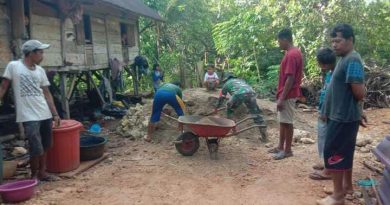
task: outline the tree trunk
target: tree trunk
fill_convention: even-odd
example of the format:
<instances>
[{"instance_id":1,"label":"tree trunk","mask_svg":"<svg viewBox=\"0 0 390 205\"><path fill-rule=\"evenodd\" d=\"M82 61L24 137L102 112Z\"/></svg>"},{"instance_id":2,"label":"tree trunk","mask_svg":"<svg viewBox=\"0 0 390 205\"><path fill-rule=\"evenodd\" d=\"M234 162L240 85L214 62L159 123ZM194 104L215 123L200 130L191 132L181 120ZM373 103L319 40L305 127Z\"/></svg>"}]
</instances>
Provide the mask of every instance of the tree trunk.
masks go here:
<instances>
[{"instance_id":1,"label":"tree trunk","mask_svg":"<svg viewBox=\"0 0 390 205\"><path fill-rule=\"evenodd\" d=\"M259 82L261 79L260 71L260 67L258 63L256 50L255 46L253 46L253 50L256 64L258 79Z\"/></svg>"},{"instance_id":2,"label":"tree trunk","mask_svg":"<svg viewBox=\"0 0 390 205\"><path fill-rule=\"evenodd\" d=\"M159 61L160 53L161 53L160 38L160 24L158 23L156 23L156 34L157 32L156 41L156 46L157 54L156 58L158 62Z\"/></svg>"},{"instance_id":3,"label":"tree trunk","mask_svg":"<svg viewBox=\"0 0 390 205\"><path fill-rule=\"evenodd\" d=\"M186 87L185 74L185 67L183 62L184 50L180 53L182 54L179 61L180 71L180 79L181 85L183 89Z\"/></svg>"}]
</instances>

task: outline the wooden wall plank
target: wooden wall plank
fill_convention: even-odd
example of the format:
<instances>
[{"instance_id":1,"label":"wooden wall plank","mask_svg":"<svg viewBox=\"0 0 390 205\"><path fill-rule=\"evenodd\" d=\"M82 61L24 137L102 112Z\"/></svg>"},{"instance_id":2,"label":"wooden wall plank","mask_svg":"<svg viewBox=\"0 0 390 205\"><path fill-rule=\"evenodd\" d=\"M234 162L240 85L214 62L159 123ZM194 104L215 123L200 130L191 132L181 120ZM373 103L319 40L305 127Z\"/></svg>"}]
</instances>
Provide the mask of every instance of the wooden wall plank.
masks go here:
<instances>
[{"instance_id":1,"label":"wooden wall plank","mask_svg":"<svg viewBox=\"0 0 390 205\"><path fill-rule=\"evenodd\" d=\"M108 62L107 55L106 53L101 53L97 54L94 54L94 61L95 65L102 64L107 64L108 66Z\"/></svg>"},{"instance_id":2,"label":"wooden wall plank","mask_svg":"<svg viewBox=\"0 0 390 205\"><path fill-rule=\"evenodd\" d=\"M0 5L0 75L2 75L5 70L5 68L9 62L13 59L13 56L10 48L11 36L11 27L7 10L7 7L4 5Z\"/></svg>"},{"instance_id":3,"label":"wooden wall plank","mask_svg":"<svg viewBox=\"0 0 390 205\"><path fill-rule=\"evenodd\" d=\"M106 44L94 44L93 47L94 45L94 49L93 49L95 54L107 54L107 48Z\"/></svg>"},{"instance_id":4,"label":"wooden wall plank","mask_svg":"<svg viewBox=\"0 0 390 205\"><path fill-rule=\"evenodd\" d=\"M92 34L93 44L105 44L106 46L106 38L105 33L97 32L93 32Z\"/></svg>"},{"instance_id":5,"label":"wooden wall plank","mask_svg":"<svg viewBox=\"0 0 390 205\"><path fill-rule=\"evenodd\" d=\"M51 53L47 52L44 54L44 58L41 64L43 66L61 66L63 64L62 61L62 57L61 53Z\"/></svg>"},{"instance_id":6,"label":"wooden wall plank","mask_svg":"<svg viewBox=\"0 0 390 205\"><path fill-rule=\"evenodd\" d=\"M110 47L112 53L122 53L122 45L120 44L111 44Z\"/></svg>"},{"instance_id":7,"label":"wooden wall plank","mask_svg":"<svg viewBox=\"0 0 390 205\"><path fill-rule=\"evenodd\" d=\"M31 20L32 21L31 24L34 25L44 25L56 27L60 28L60 19L58 18L44 16L33 14L32 13Z\"/></svg>"},{"instance_id":8,"label":"wooden wall plank","mask_svg":"<svg viewBox=\"0 0 390 205\"><path fill-rule=\"evenodd\" d=\"M120 61L122 62L123 60L123 54L121 53L112 53L112 57L113 59L116 58Z\"/></svg>"}]
</instances>

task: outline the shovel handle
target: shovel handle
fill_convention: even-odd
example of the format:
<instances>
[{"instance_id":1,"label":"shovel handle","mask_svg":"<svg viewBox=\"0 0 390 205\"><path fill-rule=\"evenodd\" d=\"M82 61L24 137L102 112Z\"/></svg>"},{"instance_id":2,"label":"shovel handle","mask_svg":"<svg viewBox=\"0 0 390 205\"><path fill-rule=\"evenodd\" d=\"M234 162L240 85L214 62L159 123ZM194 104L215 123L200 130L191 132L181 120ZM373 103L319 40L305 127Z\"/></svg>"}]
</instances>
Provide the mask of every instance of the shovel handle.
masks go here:
<instances>
[{"instance_id":1,"label":"shovel handle","mask_svg":"<svg viewBox=\"0 0 390 205\"><path fill-rule=\"evenodd\" d=\"M166 117L173 120L177 121L179 120L175 118L168 115L164 113L162 113L164 117Z\"/></svg>"},{"instance_id":2,"label":"shovel handle","mask_svg":"<svg viewBox=\"0 0 390 205\"><path fill-rule=\"evenodd\" d=\"M228 137L240 134L240 133L244 132L253 128L265 128L268 126L264 125L254 125L240 130L238 131L232 130L234 131L226 135L226 137Z\"/></svg>"},{"instance_id":3,"label":"shovel handle","mask_svg":"<svg viewBox=\"0 0 390 205\"><path fill-rule=\"evenodd\" d=\"M219 111L226 109L226 107L222 107L220 108L219 108L215 111L213 111L204 115L204 116L208 116L218 112Z\"/></svg>"}]
</instances>

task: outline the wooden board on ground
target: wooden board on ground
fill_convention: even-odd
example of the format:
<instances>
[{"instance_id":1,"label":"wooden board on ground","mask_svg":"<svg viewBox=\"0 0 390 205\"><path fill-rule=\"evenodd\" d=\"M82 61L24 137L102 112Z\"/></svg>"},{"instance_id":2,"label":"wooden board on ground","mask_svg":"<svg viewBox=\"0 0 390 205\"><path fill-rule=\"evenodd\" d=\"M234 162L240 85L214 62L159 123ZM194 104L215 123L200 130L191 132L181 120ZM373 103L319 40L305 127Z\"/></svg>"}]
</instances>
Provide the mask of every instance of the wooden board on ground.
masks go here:
<instances>
[{"instance_id":1,"label":"wooden board on ground","mask_svg":"<svg viewBox=\"0 0 390 205\"><path fill-rule=\"evenodd\" d=\"M81 161L80 166L75 170L68 172L59 174L58 176L61 177L67 178L71 178L80 174L83 172L87 171L87 170L103 161L108 158L109 154L105 153L103 156L97 159L88 161Z\"/></svg>"}]
</instances>

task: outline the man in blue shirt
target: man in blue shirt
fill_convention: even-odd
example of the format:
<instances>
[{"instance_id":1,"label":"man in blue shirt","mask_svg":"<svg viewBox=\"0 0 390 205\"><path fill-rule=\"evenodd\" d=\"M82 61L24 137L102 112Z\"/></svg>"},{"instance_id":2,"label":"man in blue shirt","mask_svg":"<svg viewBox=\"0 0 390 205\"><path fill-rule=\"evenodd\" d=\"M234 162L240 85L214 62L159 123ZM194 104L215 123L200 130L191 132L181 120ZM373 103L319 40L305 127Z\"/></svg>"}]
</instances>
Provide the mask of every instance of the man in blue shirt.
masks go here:
<instances>
[{"instance_id":1,"label":"man in blue shirt","mask_svg":"<svg viewBox=\"0 0 390 205\"><path fill-rule=\"evenodd\" d=\"M353 193L352 178L352 172L354 152L359 125L365 126L366 119L363 114L362 103L365 95L364 74L364 67L360 56L354 49L355 36L352 27L347 24L338 24L332 30L331 34L332 46L337 56L341 57L336 66L321 109L321 116L326 119L327 123L325 144L324 149L324 159L325 167L332 177L334 187L333 194L327 197L317 201L317 205L339 205L344 204L345 195L349 193Z\"/></svg>"}]
</instances>

